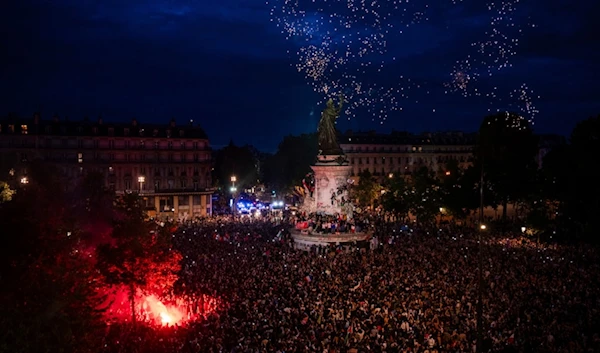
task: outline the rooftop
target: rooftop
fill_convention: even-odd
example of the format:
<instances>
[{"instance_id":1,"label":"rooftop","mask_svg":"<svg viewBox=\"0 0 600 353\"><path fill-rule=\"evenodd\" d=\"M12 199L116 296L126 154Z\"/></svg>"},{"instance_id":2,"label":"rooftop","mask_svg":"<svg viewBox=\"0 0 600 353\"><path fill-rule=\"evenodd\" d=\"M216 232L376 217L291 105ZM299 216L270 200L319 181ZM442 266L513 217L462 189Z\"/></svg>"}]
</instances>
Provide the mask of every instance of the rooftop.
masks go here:
<instances>
[{"instance_id":1,"label":"rooftop","mask_svg":"<svg viewBox=\"0 0 600 353\"><path fill-rule=\"evenodd\" d=\"M61 119L57 116L47 120L42 119L37 114L30 118L23 118L12 116L8 116L0 119L0 134L54 135L59 136L103 136L128 137L184 138L201 139L208 139L207 134L198 124L194 125L192 119L186 125L177 125L175 119L171 119L167 124L154 124L138 123L137 119L132 119L130 123L116 122L108 122L100 117L95 122L85 117L83 120L73 121L67 118Z\"/></svg>"},{"instance_id":2,"label":"rooftop","mask_svg":"<svg viewBox=\"0 0 600 353\"><path fill-rule=\"evenodd\" d=\"M360 131L356 132L349 130L340 135L339 140L341 144L388 144L395 145L399 144L404 145L474 145L476 141L476 133L468 133L452 131L448 132L428 132L419 134L415 134L404 131L393 131L387 134L378 133L374 131Z\"/></svg>"}]
</instances>

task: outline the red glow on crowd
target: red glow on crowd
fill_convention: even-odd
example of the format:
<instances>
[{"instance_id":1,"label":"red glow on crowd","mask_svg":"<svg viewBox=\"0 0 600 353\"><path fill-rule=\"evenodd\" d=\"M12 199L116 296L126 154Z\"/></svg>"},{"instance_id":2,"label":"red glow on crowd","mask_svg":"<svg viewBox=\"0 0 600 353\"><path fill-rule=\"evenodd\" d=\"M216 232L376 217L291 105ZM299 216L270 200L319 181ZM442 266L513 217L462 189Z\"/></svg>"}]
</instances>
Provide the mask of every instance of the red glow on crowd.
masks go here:
<instances>
[{"instance_id":1,"label":"red glow on crowd","mask_svg":"<svg viewBox=\"0 0 600 353\"><path fill-rule=\"evenodd\" d=\"M138 293L135 300L136 320L149 324L159 326L180 326L190 321L200 320L216 311L218 302L215 298L204 296L199 300L195 301L175 297L167 300L162 300L155 295L142 295ZM108 295L109 305L106 313L108 321L119 322L128 322L132 320L131 307L128 290L124 288L119 288Z\"/></svg>"}]
</instances>

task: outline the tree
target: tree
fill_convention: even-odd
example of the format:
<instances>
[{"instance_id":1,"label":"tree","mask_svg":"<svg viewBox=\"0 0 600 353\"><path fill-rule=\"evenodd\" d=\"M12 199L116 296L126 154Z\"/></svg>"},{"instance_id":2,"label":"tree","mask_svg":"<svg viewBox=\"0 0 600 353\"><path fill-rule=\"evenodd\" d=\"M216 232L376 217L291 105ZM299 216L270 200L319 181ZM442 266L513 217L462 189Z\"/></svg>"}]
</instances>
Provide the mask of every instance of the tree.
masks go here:
<instances>
[{"instance_id":1,"label":"tree","mask_svg":"<svg viewBox=\"0 0 600 353\"><path fill-rule=\"evenodd\" d=\"M265 182L270 189L283 193L287 193L293 190L294 186L302 186L302 180L311 170L310 166L314 163L318 152L316 132L311 134L304 134L297 136L286 136L279 145L276 153L265 161L264 176L265 174Z\"/></svg>"},{"instance_id":2,"label":"tree","mask_svg":"<svg viewBox=\"0 0 600 353\"><path fill-rule=\"evenodd\" d=\"M99 347L103 325L101 306L103 299L96 290L97 277L91 261L81 246L81 232L71 212L71 201L74 196L66 192L62 186L58 171L51 165L35 162L28 167L29 183L21 187L11 201L1 204L0 227L5 235L0 252L0 325L0 351L83 352L89 351L90 347Z\"/></svg>"},{"instance_id":3,"label":"tree","mask_svg":"<svg viewBox=\"0 0 600 353\"><path fill-rule=\"evenodd\" d=\"M109 241L112 225L115 215L114 203L115 199L115 192L106 187L104 176L101 172L89 172L81 179L79 184L74 188L70 202L72 206L71 211L80 227L82 232L82 237L86 242L87 245L94 248L98 245Z\"/></svg>"},{"instance_id":4,"label":"tree","mask_svg":"<svg viewBox=\"0 0 600 353\"><path fill-rule=\"evenodd\" d=\"M231 177L236 176L236 186L240 189L249 188L256 185L258 178L258 162L253 153L253 149L249 146L235 146L232 140L229 145L216 152L214 172L214 179L219 187L228 189L231 184Z\"/></svg>"},{"instance_id":5,"label":"tree","mask_svg":"<svg viewBox=\"0 0 600 353\"><path fill-rule=\"evenodd\" d=\"M479 184L480 174L472 167L465 170L461 169L455 160L451 160L446 165L443 172L440 177L440 189L443 206L449 214L453 217L461 220L466 218L470 211L477 208L479 204L479 191L476 186ZM492 195L488 192L488 196Z\"/></svg>"},{"instance_id":6,"label":"tree","mask_svg":"<svg viewBox=\"0 0 600 353\"><path fill-rule=\"evenodd\" d=\"M359 180L358 184L354 186L350 189L351 193L351 198L357 200L358 204L363 207L374 207L374 201L380 196L381 190L381 185L377 181L367 169L366 169L358 174Z\"/></svg>"},{"instance_id":7,"label":"tree","mask_svg":"<svg viewBox=\"0 0 600 353\"><path fill-rule=\"evenodd\" d=\"M566 230L565 234L572 238L596 242L600 241L596 235L598 228L596 220L600 211L600 187L597 182L597 174L590 162L596 160L600 152L600 115L578 123L571 134L569 145L552 151L544 158L543 171L546 178L546 191L549 198L558 200L558 214L557 225Z\"/></svg>"},{"instance_id":8,"label":"tree","mask_svg":"<svg viewBox=\"0 0 600 353\"><path fill-rule=\"evenodd\" d=\"M439 212L442 200L439 186L432 172L425 167L422 167L412 175L411 189L408 193L409 207L411 213L416 217L419 223L428 223L433 221Z\"/></svg>"},{"instance_id":9,"label":"tree","mask_svg":"<svg viewBox=\"0 0 600 353\"><path fill-rule=\"evenodd\" d=\"M172 286L176 279L175 275L180 269L180 263L181 255L171 249L171 237L168 231L163 229L157 229L155 223L147 222L144 209L137 194L125 194L117 202L118 216L115 222L112 233L113 243L100 245L97 250L98 258L97 267L108 285L122 285L127 287L132 318L132 322L136 323L136 297L138 293L164 295Z\"/></svg>"},{"instance_id":10,"label":"tree","mask_svg":"<svg viewBox=\"0 0 600 353\"><path fill-rule=\"evenodd\" d=\"M407 182L404 176L399 173L395 173L392 177L387 179L386 186L386 192L381 197L381 203L384 209L392 213L398 217L405 218L407 217L409 211L408 196L410 186Z\"/></svg>"},{"instance_id":11,"label":"tree","mask_svg":"<svg viewBox=\"0 0 600 353\"><path fill-rule=\"evenodd\" d=\"M507 212L507 205L509 201L515 201L525 197L533 182L536 168L535 159L537 151L537 141L526 119L517 114L505 112L492 115L485 118L480 128L476 149L476 168L483 168L485 182L490 184L503 207L503 220L506 221Z\"/></svg>"}]
</instances>

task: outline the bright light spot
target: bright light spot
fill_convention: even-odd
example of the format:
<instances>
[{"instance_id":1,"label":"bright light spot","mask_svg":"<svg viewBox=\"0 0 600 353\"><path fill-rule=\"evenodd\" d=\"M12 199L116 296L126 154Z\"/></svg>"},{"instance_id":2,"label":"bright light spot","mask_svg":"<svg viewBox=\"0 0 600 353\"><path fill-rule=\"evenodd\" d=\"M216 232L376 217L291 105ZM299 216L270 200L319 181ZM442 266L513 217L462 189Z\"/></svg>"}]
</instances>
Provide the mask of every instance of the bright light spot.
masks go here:
<instances>
[{"instance_id":1,"label":"bright light spot","mask_svg":"<svg viewBox=\"0 0 600 353\"><path fill-rule=\"evenodd\" d=\"M167 325L171 324L172 320L171 316L167 313L165 312L161 312L160 314L161 322L163 325Z\"/></svg>"}]
</instances>

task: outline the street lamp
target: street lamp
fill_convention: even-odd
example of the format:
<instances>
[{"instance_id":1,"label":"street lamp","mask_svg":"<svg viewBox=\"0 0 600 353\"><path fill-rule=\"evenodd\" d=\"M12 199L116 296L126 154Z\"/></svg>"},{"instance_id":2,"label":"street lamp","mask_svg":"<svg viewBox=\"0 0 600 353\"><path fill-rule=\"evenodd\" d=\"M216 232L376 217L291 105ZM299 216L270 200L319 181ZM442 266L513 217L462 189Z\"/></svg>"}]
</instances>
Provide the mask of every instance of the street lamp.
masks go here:
<instances>
[{"instance_id":1,"label":"street lamp","mask_svg":"<svg viewBox=\"0 0 600 353\"><path fill-rule=\"evenodd\" d=\"M236 209L237 209L235 193L237 190L235 183L237 180L236 176L231 176L230 180L232 184L230 190L232 194L233 202L232 207L232 211L235 217Z\"/></svg>"},{"instance_id":2,"label":"street lamp","mask_svg":"<svg viewBox=\"0 0 600 353\"><path fill-rule=\"evenodd\" d=\"M141 193L143 188L143 184L145 183L145 176L139 176L138 179L140 193Z\"/></svg>"},{"instance_id":3,"label":"street lamp","mask_svg":"<svg viewBox=\"0 0 600 353\"><path fill-rule=\"evenodd\" d=\"M28 177L22 177L20 181L21 184L28 184L29 182Z\"/></svg>"},{"instance_id":4,"label":"street lamp","mask_svg":"<svg viewBox=\"0 0 600 353\"><path fill-rule=\"evenodd\" d=\"M476 311L477 338L476 343L476 353L482 353L483 349L483 304L482 300L483 284L483 278L482 274L483 270L483 253L482 234L487 228L483 222L484 220L484 175L483 162L482 162L480 174L480 196L479 219L480 229L478 233L478 288L477 292L478 296Z\"/></svg>"}]
</instances>

